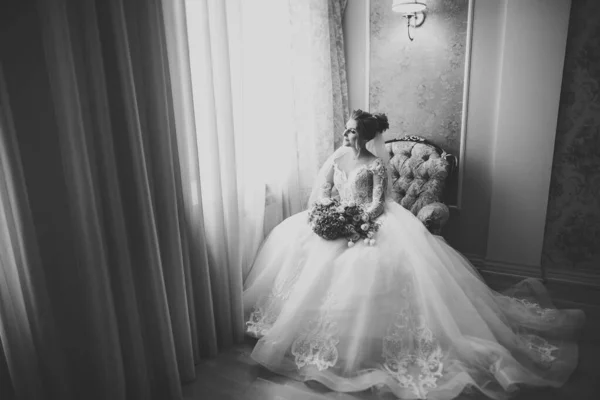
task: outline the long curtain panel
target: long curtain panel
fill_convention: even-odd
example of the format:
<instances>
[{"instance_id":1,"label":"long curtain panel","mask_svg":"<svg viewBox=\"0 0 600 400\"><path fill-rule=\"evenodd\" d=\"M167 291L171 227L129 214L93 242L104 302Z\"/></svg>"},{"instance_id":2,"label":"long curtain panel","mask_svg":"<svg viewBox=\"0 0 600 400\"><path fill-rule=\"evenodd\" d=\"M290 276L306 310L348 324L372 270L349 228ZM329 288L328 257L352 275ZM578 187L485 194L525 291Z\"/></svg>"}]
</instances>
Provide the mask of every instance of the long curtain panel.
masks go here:
<instances>
[{"instance_id":1,"label":"long curtain panel","mask_svg":"<svg viewBox=\"0 0 600 400\"><path fill-rule=\"evenodd\" d=\"M53 314L48 302L48 295L45 285L45 273L41 265L40 255L32 222L32 217L16 140L15 128L8 104L9 100L4 72L0 64L0 394L1 398L11 399L17 394L22 398L41 399L46 391L67 398L68 388L62 388L55 383L64 380L62 375L63 357L56 348L58 344L54 324Z\"/></svg>"},{"instance_id":2,"label":"long curtain panel","mask_svg":"<svg viewBox=\"0 0 600 400\"><path fill-rule=\"evenodd\" d=\"M245 104L250 104L258 109L249 113L254 116L260 115L259 110L268 110L269 115L280 115L280 120L268 118L266 122L245 124L252 136L257 129L266 128L266 150L278 157L269 157L274 163L269 166L268 183L269 192L265 231L269 232L271 228L283 219L304 209L318 169L326 159L341 142L343 128L348 116L348 103L345 61L343 50L342 17L346 1L336 0L320 1L316 0L276 2L272 0L263 3L261 7L252 7L246 26L248 30L244 35L244 47L250 66L247 71L250 88ZM278 9L280 17L268 22L263 20L269 9ZM257 25L262 22L262 30Z\"/></svg>"},{"instance_id":3,"label":"long curtain panel","mask_svg":"<svg viewBox=\"0 0 600 400\"><path fill-rule=\"evenodd\" d=\"M242 202L235 209L241 222L242 238L252 244L246 247L248 255L255 252L258 238L263 239L259 227L266 233L285 218L304 209L317 171L324 160L341 142L341 136L348 113L348 100L342 28L342 18L347 0L318 0L296 1L264 0L246 1L186 0L191 81L197 134L201 181L214 185L212 190L203 191L206 216L216 216L212 226L223 225L220 197L229 191L224 183L237 180L238 195L243 193ZM264 200L268 206L256 212ZM220 179L213 174L219 170Z\"/></svg>"},{"instance_id":4,"label":"long curtain panel","mask_svg":"<svg viewBox=\"0 0 600 400\"><path fill-rule=\"evenodd\" d=\"M2 154L1 239L0 303L0 393L20 399L181 399L181 383L195 379L194 363L241 339L241 309L233 294L241 290L241 267L232 259L211 259L202 207L201 182L187 180L182 163L191 161L183 150L185 135L179 135L167 51L168 15L178 12L175 3L146 0L59 0L51 2L40 0L21 18L26 36L7 51L3 63L1 146ZM43 64L28 75L19 71L32 54ZM49 123L43 126L34 124L42 115ZM38 82L32 88L24 78Z\"/></svg>"}]
</instances>

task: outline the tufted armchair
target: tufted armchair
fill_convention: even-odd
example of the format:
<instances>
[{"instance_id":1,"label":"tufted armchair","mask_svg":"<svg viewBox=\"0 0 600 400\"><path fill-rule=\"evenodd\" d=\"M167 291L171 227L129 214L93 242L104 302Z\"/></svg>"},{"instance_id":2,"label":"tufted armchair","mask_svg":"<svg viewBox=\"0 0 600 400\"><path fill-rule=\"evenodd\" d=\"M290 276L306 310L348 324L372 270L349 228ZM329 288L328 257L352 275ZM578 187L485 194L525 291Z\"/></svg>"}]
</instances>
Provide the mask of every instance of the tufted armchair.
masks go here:
<instances>
[{"instance_id":1,"label":"tufted armchair","mask_svg":"<svg viewBox=\"0 0 600 400\"><path fill-rule=\"evenodd\" d=\"M406 136L402 138L386 141L386 147L390 153L390 164L392 179L392 189L394 200L417 216L432 234L440 235L443 227L449 219L449 209L443 202L443 197L446 179L453 171L456 165L456 158L448 154L442 149L423 138L418 136Z\"/></svg>"}]
</instances>

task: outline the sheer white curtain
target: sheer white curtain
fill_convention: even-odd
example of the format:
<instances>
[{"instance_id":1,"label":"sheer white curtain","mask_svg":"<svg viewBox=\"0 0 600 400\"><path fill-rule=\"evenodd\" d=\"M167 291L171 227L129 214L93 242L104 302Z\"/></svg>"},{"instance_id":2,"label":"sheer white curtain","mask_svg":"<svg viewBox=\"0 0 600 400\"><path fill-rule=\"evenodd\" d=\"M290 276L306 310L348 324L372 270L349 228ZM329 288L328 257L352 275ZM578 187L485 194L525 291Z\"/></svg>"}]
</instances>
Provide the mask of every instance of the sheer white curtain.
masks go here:
<instances>
[{"instance_id":1,"label":"sheer white curtain","mask_svg":"<svg viewBox=\"0 0 600 400\"><path fill-rule=\"evenodd\" d=\"M184 118L190 120L190 130L186 133L188 165L188 174L193 186L199 186L201 195L195 201L195 207L201 206L210 260L215 274L226 275L231 284L221 300L237 306L241 302L242 273L248 269L262 236L264 194L256 164L247 162L243 156L244 138L235 132L240 129L241 116L238 112L241 88L239 82L240 78L239 43L235 39L239 24L241 1L186 1L178 38L173 38L171 44L188 45L178 52L174 51L175 45L170 45L170 62L178 67L172 69L177 75L176 79L186 96L177 99L187 114L180 113L179 122ZM235 329L241 334L243 327L242 315L236 312Z\"/></svg>"},{"instance_id":2,"label":"sheer white curtain","mask_svg":"<svg viewBox=\"0 0 600 400\"><path fill-rule=\"evenodd\" d=\"M285 218L304 209L315 177L319 167L339 143L343 126L348 113L341 22L345 1L325 1L319 0L293 1L262 0L248 3L243 11L244 89L246 112L245 134L253 136L260 129L263 136L254 146L254 152L259 154L265 151L272 163L267 168L266 177L269 191L265 232Z\"/></svg>"},{"instance_id":3,"label":"sheer white curtain","mask_svg":"<svg viewBox=\"0 0 600 400\"><path fill-rule=\"evenodd\" d=\"M228 244L232 250L244 243L245 256L251 258L264 235L285 218L304 209L318 168L339 142L347 113L347 95L341 19L346 0L310 0L300 1L258 0L250 1L186 0L187 27L200 174L203 190L204 213L214 219L209 224L214 228L224 226L228 231ZM242 256L244 274L251 261ZM237 220L241 229L236 228Z\"/></svg>"}]
</instances>

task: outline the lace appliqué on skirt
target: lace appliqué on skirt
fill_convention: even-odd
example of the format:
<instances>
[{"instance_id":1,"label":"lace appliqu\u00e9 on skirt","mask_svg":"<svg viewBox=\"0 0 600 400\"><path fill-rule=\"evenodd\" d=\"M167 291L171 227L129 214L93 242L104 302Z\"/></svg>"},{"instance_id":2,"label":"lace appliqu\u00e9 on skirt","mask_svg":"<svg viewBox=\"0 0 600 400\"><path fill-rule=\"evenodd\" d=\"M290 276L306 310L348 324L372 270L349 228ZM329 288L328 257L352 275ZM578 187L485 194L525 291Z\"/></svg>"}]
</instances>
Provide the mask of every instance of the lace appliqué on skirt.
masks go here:
<instances>
[{"instance_id":1,"label":"lace appliqu\u00e9 on skirt","mask_svg":"<svg viewBox=\"0 0 600 400\"><path fill-rule=\"evenodd\" d=\"M249 319L246 323L247 327L247 333L252 336L258 338L265 336L272 325L276 320L276 315L273 311L273 303L269 301L267 307L256 306L251 314Z\"/></svg>"},{"instance_id":2,"label":"lace appliqu\u00e9 on skirt","mask_svg":"<svg viewBox=\"0 0 600 400\"><path fill-rule=\"evenodd\" d=\"M556 319L556 315L557 311L556 309L548 308L543 308L537 303L529 301L525 299L515 298L511 298L523 306L529 311L538 316L544 321L552 321Z\"/></svg>"},{"instance_id":3,"label":"lace appliqu\u00e9 on skirt","mask_svg":"<svg viewBox=\"0 0 600 400\"><path fill-rule=\"evenodd\" d=\"M334 302L334 297L329 293L323 305L322 311L317 319L310 321L305 330L294 341L291 348L291 352L294 356L297 367L300 368L310 365L316 366L319 371L335 366L338 360L339 355L337 345L339 343L337 323L330 318L330 310Z\"/></svg>"},{"instance_id":4,"label":"lace appliqu\u00e9 on skirt","mask_svg":"<svg viewBox=\"0 0 600 400\"><path fill-rule=\"evenodd\" d=\"M519 337L523 342L531 354L538 363L545 368L550 368L557 357L553 355L553 351L559 350L559 348L551 344L545 339L534 334L520 334Z\"/></svg>"},{"instance_id":5,"label":"lace appliqu\u00e9 on skirt","mask_svg":"<svg viewBox=\"0 0 600 400\"><path fill-rule=\"evenodd\" d=\"M397 380L400 386L407 389L420 398L426 398L429 390L437 387L437 381L443 374L444 365L442 361L444 354L439 343L423 319L417 312L417 308L408 301L409 297L407 296L407 305L399 314L388 330L388 334L383 339L383 356L385 360L383 366L386 371ZM410 293L411 289L408 285L405 293Z\"/></svg>"},{"instance_id":6,"label":"lace appliqu\u00e9 on skirt","mask_svg":"<svg viewBox=\"0 0 600 400\"><path fill-rule=\"evenodd\" d=\"M257 302L247 322L247 333L252 336L259 338L266 335L271 327L275 322L280 312L280 307L284 301L288 299L297 280L301 271L301 262L299 262L294 272L289 276L285 275L281 275L277 278L273 287L269 295Z\"/></svg>"}]
</instances>

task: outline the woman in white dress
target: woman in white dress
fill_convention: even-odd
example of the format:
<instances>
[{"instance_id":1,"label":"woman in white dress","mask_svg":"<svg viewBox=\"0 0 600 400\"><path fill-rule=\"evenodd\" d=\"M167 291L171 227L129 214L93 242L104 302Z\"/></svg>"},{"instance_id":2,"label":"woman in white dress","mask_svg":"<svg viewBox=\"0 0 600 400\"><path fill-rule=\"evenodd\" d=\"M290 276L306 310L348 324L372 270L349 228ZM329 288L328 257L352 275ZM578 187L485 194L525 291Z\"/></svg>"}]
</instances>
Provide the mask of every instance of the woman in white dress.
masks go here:
<instances>
[{"instance_id":1,"label":"woman in white dress","mask_svg":"<svg viewBox=\"0 0 600 400\"><path fill-rule=\"evenodd\" d=\"M393 201L390 195L389 159L381 133L388 128L387 117L356 110L347 123L342 147L335 152L322 167L310 201L328 203L334 188L344 204L355 203L381 224L371 241L326 240L313 232L306 212L294 215L277 226L262 244L244 287L244 305L248 334L259 339L250 357L272 371L302 381L315 380L336 391L347 392L361 391L372 387L391 392L400 399L452 399L465 390L475 389L494 399L506 398L520 386L562 386L576 366L578 357L576 340L585 318L581 310L558 310L553 306L543 285L534 279L525 280L503 294L490 290L469 261L440 238L431 234L413 214Z\"/></svg>"}]
</instances>

